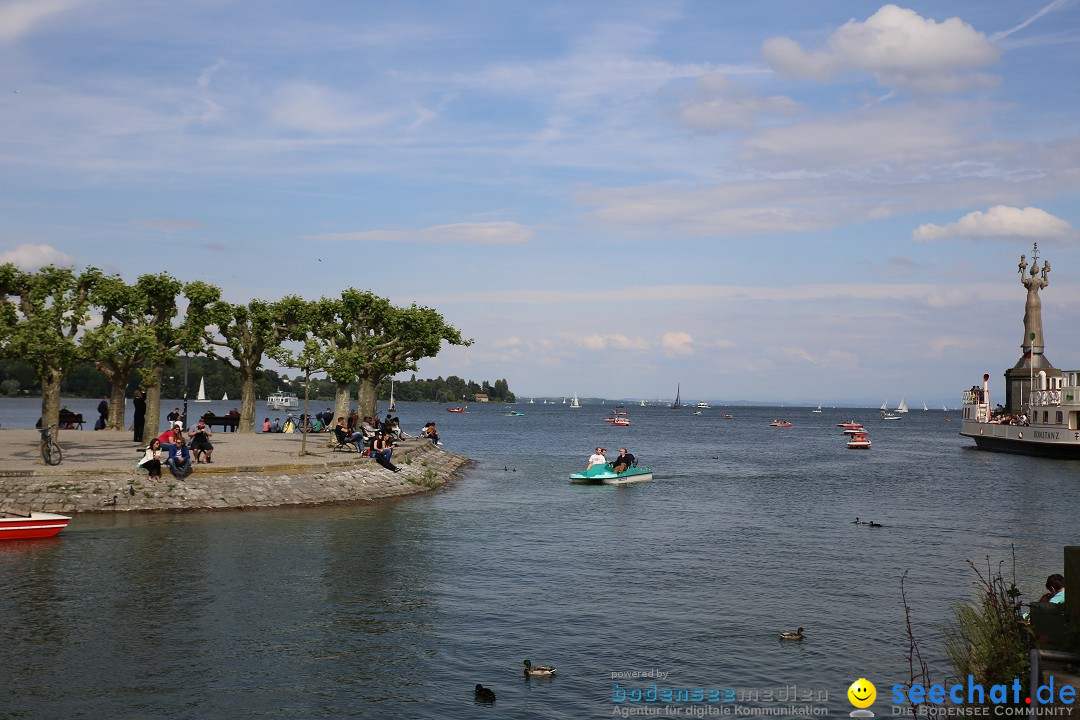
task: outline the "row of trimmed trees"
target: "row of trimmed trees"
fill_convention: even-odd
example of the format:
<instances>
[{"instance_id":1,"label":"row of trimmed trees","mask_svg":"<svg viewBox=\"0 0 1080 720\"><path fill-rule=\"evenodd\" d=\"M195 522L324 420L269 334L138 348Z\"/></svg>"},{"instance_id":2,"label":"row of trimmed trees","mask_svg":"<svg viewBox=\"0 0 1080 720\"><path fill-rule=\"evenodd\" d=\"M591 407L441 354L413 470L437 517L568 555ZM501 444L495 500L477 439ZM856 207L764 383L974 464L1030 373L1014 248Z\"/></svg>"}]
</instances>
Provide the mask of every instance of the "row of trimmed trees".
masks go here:
<instances>
[{"instance_id":1,"label":"row of trimmed trees","mask_svg":"<svg viewBox=\"0 0 1080 720\"><path fill-rule=\"evenodd\" d=\"M240 432L255 432L255 378L266 357L310 375L324 373L336 384L335 414L346 415L350 404L349 387L359 381L357 402L362 414L374 414L378 386L385 377L415 368L418 359L436 356L444 342L454 345L471 344L435 310L421 306L398 307L370 292L348 288L337 297L307 301L293 294L273 302L256 299L241 305L222 300L220 289L203 281L183 282L165 273L140 276L133 284L92 267L80 271L51 265L31 273L9 263L0 265L0 354L30 361L41 383L43 425L58 423L61 381L79 362L92 361L111 383L109 428L125 428L125 391L128 378L137 369L146 391L145 438L156 435L160 420L161 385L166 369L183 353L208 355L236 370L242 384Z\"/></svg>"}]
</instances>

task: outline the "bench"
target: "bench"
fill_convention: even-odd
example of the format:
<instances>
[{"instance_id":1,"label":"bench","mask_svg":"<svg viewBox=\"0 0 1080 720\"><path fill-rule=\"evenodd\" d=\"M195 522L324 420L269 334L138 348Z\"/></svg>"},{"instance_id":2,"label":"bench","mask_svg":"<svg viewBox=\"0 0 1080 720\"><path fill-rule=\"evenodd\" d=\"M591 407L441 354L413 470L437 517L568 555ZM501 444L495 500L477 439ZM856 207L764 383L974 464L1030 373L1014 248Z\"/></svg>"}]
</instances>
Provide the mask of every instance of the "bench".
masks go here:
<instances>
[{"instance_id":1,"label":"bench","mask_svg":"<svg viewBox=\"0 0 1080 720\"><path fill-rule=\"evenodd\" d=\"M215 425L221 426L223 430L227 430L236 431L240 420L240 416L217 416L207 413L201 417L207 426L213 429Z\"/></svg>"}]
</instances>

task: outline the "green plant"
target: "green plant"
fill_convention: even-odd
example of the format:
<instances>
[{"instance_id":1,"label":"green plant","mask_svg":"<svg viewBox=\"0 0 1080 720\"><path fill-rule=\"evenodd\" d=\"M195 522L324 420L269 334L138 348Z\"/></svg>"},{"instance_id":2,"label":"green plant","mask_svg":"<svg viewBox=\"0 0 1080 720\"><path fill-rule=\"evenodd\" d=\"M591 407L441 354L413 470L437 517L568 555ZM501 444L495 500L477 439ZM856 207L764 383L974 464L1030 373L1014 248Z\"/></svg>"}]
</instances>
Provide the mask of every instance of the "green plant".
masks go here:
<instances>
[{"instance_id":1,"label":"green plant","mask_svg":"<svg viewBox=\"0 0 1080 720\"><path fill-rule=\"evenodd\" d=\"M975 597L953 606L955 621L944 630L946 654L961 678L971 674L976 682L986 685L1011 683L1014 678L1019 678L1026 694L1030 670L1029 652L1033 642L1031 630L1021 615L1018 598L1021 594L1014 582L1006 583L1001 571L1001 562L996 573L991 572L989 558L987 558L987 570L984 575L969 559L968 563L977 576Z\"/></svg>"}]
</instances>

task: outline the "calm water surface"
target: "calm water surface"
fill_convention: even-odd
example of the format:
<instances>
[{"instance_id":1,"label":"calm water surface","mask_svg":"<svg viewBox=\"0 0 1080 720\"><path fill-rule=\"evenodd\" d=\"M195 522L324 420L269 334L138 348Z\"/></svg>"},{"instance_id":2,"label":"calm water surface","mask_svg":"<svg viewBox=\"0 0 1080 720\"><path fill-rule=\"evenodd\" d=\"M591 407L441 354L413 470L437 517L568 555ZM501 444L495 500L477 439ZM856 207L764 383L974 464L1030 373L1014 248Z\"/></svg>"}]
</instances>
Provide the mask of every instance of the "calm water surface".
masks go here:
<instances>
[{"instance_id":1,"label":"calm water surface","mask_svg":"<svg viewBox=\"0 0 1080 720\"><path fill-rule=\"evenodd\" d=\"M447 446L478 461L449 491L375 506L181 515L81 515L55 540L0 544L0 611L6 646L0 660L0 714L17 718L612 717L612 672L663 670L667 687L766 689L791 686L828 693L829 716L847 715L846 687L862 675L877 683L879 698L908 677L900 576L906 569L916 631L939 681L949 672L939 641L950 603L969 595L974 577L965 562L1009 561L1015 543L1018 581L1030 600L1048 573L1062 570L1062 545L1075 543L1080 464L977 452L958 434L958 413L914 411L896 423L879 421L877 411L728 408L736 417L724 421L721 408L703 411L627 407L633 425L618 429L601 422L609 407L518 405L525 417L507 417L499 406L472 406L469 414L451 415L438 406L402 404L399 414L409 430L435 419ZM572 486L566 474L580 470L597 442L614 451L625 444L656 472L656 482L624 488ZM874 450L848 452L836 423L854 417L868 424ZM558 665L552 680L522 680L521 660ZM499 698L493 707L474 703L472 686L493 686ZM776 633L802 625L808 636L802 644L780 644ZM0 404L2 426L31 425L11 407ZM850 524L855 516L881 522L881 530ZM790 430L767 427L780 414L795 424Z\"/></svg>"}]
</instances>

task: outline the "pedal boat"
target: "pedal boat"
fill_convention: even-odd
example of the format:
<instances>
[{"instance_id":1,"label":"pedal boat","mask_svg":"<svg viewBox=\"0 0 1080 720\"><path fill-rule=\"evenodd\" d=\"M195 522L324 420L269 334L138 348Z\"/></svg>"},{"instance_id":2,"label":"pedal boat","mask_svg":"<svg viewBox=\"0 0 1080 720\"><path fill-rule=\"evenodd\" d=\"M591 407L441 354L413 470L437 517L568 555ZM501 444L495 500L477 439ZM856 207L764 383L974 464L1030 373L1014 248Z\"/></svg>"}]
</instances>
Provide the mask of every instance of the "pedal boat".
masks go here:
<instances>
[{"instance_id":1,"label":"pedal boat","mask_svg":"<svg viewBox=\"0 0 1080 720\"><path fill-rule=\"evenodd\" d=\"M593 466L583 473L576 473L569 476L570 482L574 484L603 485L609 485L620 486L653 480L653 470L643 467L632 467L619 474L613 472L612 465L608 463Z\"/></svg>"}]
</instances>

